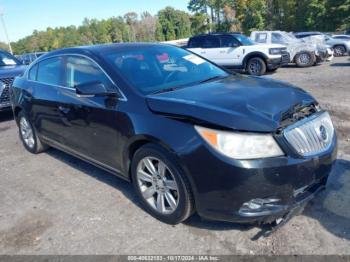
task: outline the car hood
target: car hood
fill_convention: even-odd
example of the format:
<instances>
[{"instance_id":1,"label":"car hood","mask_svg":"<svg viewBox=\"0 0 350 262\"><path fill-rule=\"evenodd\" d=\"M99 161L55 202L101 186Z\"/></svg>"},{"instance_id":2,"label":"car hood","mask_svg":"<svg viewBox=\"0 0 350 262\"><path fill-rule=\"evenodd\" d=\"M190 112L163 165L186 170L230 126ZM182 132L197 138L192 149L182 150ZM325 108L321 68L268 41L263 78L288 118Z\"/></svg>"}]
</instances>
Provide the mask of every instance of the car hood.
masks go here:
<instances>
[{"instance_id":1,"label":"car hood","mask_svg":"<svg viewBox=\"0 0 350 262\"><path fill-rule=\"evenodd\" d=\"M209 124L242 131L267 132L275 132L281 125L283 113L289 112L294 108L315 103L314 98L301 89L280 81L271 80L266 78L262 78L239 75L235 75L227 78L203 84L193 86L155 95L149 95L145 98L151 111L171 117L192 119Z\"/></svg>"},{"instance_id":2,"label":"car hood","mask_svg":"<svg viewBox=\"0 0 350 262\"><path fill-rule=\"evenodd\" d=\"M22 65L14 65L12 66L0 66L0 78L9 78L18 76L23 74L27 67L28 66Z\"/></svg>"}]
</instances>

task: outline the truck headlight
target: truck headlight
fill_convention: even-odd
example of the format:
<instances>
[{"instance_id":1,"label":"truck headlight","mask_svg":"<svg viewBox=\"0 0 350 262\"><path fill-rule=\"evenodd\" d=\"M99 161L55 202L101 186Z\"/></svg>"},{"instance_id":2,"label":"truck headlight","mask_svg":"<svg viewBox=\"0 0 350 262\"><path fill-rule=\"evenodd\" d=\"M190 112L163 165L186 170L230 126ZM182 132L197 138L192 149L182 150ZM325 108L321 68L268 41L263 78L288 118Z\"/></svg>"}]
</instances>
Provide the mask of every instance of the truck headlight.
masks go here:
<instances>
[{"instance_id":1,"label":"truck headlight","mask_svg":"<svg viewBox=\"0 0 350 262\"><path fill-rule=\"evenodd\" d=\"M240 132L230 132L210 129L198 126L194 126L196 130L206 142L216 150L222 154L231 158L236 159L243 160L265 158L282 156L285 155L271 134L246 133Z\"/></svg>"},{"instance_id":2,"label":"truck headlight","mask_svg":"<svg viewBox=\"0 0 350 262\"><path fill-rule=\"evenodd\" d=\"M269 54L272 55L281 55L284 50L287 50L284 48L270 48L269 50Z\"/></svg>"}]
</instances>

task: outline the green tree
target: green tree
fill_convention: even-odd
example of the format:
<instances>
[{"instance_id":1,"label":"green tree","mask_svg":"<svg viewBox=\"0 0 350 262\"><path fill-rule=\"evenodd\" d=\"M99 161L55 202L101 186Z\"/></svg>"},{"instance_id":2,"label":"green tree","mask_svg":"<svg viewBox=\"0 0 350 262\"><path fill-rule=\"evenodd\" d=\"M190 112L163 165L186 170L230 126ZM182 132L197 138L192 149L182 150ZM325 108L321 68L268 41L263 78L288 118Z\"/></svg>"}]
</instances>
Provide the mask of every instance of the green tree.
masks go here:
<instances>
[{"instance_id":1,"label":"green tree","mask_svg":"<svg viewBox=\"0 0 350 262\"><path fill-rule=\"evenodd\" d=\"M158 12L158 20L160 25L161 31L166 41L188 37L191 35L191 31L190 18L189 14L183 11L177 10L171 7L167 7ZM159 32L159 28L157 31Z\"/></svg>"}]
</instances>

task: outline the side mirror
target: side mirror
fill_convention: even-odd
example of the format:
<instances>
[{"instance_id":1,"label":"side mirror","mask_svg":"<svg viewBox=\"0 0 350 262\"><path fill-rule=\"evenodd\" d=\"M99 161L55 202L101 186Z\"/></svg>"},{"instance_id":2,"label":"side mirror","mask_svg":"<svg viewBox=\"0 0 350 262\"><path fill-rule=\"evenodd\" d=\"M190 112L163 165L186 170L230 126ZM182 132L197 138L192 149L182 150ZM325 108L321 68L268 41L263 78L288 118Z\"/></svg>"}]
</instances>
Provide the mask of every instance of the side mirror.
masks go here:
<instances>
[{"instance_id":1,"label":"side mirror","mask_svg":"<svg viewBox=\"0 0 350 262\"><path fill-rule=\"evenodd\" d=\"M77 95L82 96L86 96L90 97L99 96L111 95L112 93L108 91L104 84L98 81L93 81L95 82L90 82L78 85L75 86Z\"/></svg>"}]
</instances>

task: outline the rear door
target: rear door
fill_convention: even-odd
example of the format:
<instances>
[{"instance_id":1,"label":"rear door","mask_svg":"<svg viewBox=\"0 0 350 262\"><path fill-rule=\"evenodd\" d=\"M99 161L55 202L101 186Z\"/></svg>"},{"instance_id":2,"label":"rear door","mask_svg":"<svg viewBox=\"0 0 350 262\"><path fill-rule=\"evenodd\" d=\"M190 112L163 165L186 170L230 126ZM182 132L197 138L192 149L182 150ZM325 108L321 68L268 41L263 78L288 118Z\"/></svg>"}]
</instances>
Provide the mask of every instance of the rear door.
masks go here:
<instances>
[{"instance_id":1,"label":"rear door","mask_svg":"<svg viewBox=\"0 0 350 262\"><path fill-rule=\"evenodd\" d=\"M219 53L220 49L220 41L219 37L212 35L204 35L206 36L201 36L195 37L190 40L189 46L189 50L212 61L218 64L220 64L220 57Z\"/></svg>"},{"instance_id":2,"label":"rear door","mask_svg":"<svg viewBox=\"0 0 350 262\"><path fill-rule=\"evenodd\" d=\"M240 43L234 36L230 35L224 35L220 36L221 47L219 50L219 54L218 54L220 61L220 65L229 66L236 66L241 64L241 62L243 55L243 48L242 48Z\"/></svg>"},{"instance_id":3,"label":"rear door","mask_svg":"<svg viewBox=\"0 0 350 262\"><path fill-rule=\"evenodd\" d=\"M54 57L46 59L35 65L29 70L29 78L30 88L28 91L28 96L30 96L30 106L31 104L30 115L31 121L34 125L40 136L47 140L56 141L59 143L65 143L61 132L63 125L60 118L60 114L58 110L58 102L60 90L63 83L62 81L63 71L63 61L62 57Z\"/></svg>"}]
</instances>

